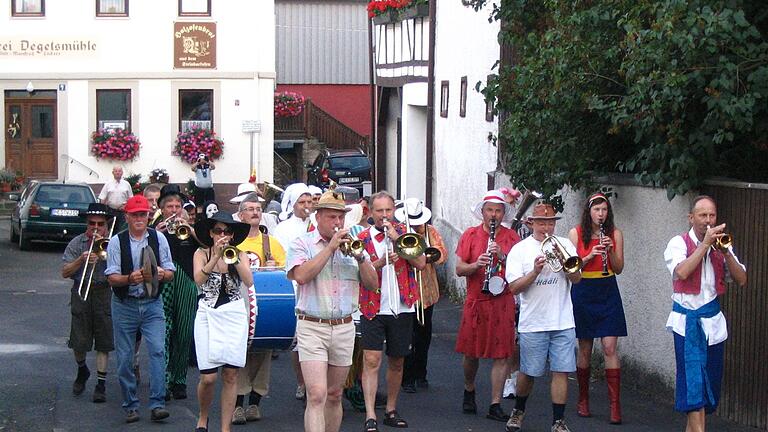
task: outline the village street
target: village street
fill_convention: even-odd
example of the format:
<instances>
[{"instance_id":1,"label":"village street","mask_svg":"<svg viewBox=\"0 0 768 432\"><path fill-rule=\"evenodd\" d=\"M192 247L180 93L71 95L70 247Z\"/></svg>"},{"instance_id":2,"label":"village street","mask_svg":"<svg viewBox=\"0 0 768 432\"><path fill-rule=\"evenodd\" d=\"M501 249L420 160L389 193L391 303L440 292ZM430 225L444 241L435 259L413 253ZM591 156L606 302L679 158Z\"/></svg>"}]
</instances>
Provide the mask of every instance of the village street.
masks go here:
<instances>
[{"instance_id":1,"label":"village street","mask_svg":"<svg viewBox=\"0 0 768 432\"><path fill-rule=\"evenodd\" d=\"M75 370L71 353L66 346L69 329L69 312L68 305L70 282L60 279L59 270L63 245L37 244L32 252L22 252L8 242L8 221L0 220L0 325L3 331L0 343L0 431L42 431L73 432L104 430L126 430L189 431L194 429L197 407L194 390L198 375L195 369L189 369L190 399L167 403L172 416L163 424L151 424L147 409L140 412L142 420L126 426L119 401L119 387L115 377L114 359L110 359L106 404L93 404L90 400L94 377L88 382L86 392L80 397L71 396L71 385ZM463 415L460 410L462 390L461 359L453 350L461 308L443 299L435 311L435 332L430 356L429 389L415 394L401 394L399 411L409 422L411 431L503 431L504 424L485 419L489 388L489 364L483 364L479 375L477 416ZM578 418L575 413L576 385L572 380L566 417L572 431L610 431L639 432L680 431L684 429L683 417L673 412L668 391L650 396L625 390L623 396L624 426L609 426L604 380L597 380L593 387L593 419ZM293 398L295 383L286 352L273 362L270 395L262 401L263 420L244 426L233 427L234 431L302 431L303 404ZM537 382L534 394L529 401L525 427L527 431L549 431L551 411L548 399L548 378ZM342 431L362 430L363 415L353 411L346 402ZM756 430L737 426L712 417L709 430L743 432ZM147 400L148 384L142 381L139 392L143 403ZM219 417L216 402L211 430ZM511 409L512 401L504 401L505 412ZM148 367L143 351L142 367ZM89 366L94 369L93 357L89 357Z\"/></svg>"}]
</instances>

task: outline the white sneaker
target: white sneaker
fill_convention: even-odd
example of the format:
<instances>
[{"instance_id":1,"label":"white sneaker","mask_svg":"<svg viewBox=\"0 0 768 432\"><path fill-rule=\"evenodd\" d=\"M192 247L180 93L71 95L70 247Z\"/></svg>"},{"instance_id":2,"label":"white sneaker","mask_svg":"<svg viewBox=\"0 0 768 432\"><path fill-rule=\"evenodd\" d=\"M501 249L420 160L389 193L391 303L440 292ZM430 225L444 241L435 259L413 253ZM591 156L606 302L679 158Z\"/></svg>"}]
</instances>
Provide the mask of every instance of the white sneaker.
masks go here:
<instances>
[{"instance_id":1,"label":"white sneaker","mask_svg":"<svg viewBox=\"0 0 768 432\"><path fill-rule=\"evenodd\" d=\"M559 419L561 420L558 420L553 424L551 428L551 432L571 432L570 430L563 419Z\"/></svg>"},{"instance_id":2,"label":"white sneaker","mask_svg":"<svg viewBox=\"0 0 768 432\"><path fill-rule=\"evenodd\" d=\"M521 430L522 426L523 419L525 415L524 411L513 409L509 419L506 424L505 429L506 432L516 432Z\"/></svg>"},{"instance_id":3,"label":"white sneaker","mask_svg":"<svg viewBox=\"0 0 768 432\"><path fill-rule=\"evenodd\" d=\"M304 400L306 396L306 389L304 385L298 385L296 390L295 397L298 400Z\"/></svg>"}]
</instances>

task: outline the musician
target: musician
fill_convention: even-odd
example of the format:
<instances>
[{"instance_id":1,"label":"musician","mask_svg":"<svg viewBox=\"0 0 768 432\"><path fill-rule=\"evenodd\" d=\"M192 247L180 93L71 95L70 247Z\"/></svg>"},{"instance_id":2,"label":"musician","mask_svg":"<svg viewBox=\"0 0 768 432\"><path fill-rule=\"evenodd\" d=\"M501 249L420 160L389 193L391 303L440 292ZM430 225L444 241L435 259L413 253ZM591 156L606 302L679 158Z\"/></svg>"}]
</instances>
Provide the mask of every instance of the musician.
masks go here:
<instances>
[{"instance_id":1,"label":"musician","mask_svg":"<svg viewBox=\"0 0 768 432\"><path fill-rule=\"evenodd\" d=\"M313 185L309 185L308 187L311 194L312 195L313 205L315 205L319 202L319 198L320 198L323 192L322 189L317 186Z\"/></svg>"},{"instance_id":2,"label":"musician","mask_svg":"<svg viewBox=\"0 0 768 432\"><path fill-rule=\"evenodd\" d=\"M165 235L171 251L172 259L177 270L172 281L163 288L162 293L166 325L165 347L166 351L166 400L173 399L181 400L187 398L186 380L197 301L197 286L194 281L193 256L198 247L193 229L189 238L181 239L174 233L169 233L169 225L177 227L183 224L190 225L183 207L188 198L180 192L179 185L169 184L162 187L159 202L161 213L156 229Z\"/></svg>"},{"instance_id":3,"label":"musician","mask_svg":"<svg viewBox=\"0 0 768 432\"><path fill-rule=\"evenodd\" d=\"M576 245L578 254L583 261L582 280L573 286L571 291L576 335L578 339L577 378L579 389L578 416L590 418L589 399L590 365L594 338L600 338L602 343L609 400L611 424L621 424L620 389L620 365L617 350L618 337L628 335L622 302L615 275L620 274L624 266L623 243L623 233L614 225L614 217L611 204L605 195L598 192L589 197L582 213L580 225L570 230L569 239Z\"/></svg>"},{"instance_id":4,"label":"musician","mask_svg":"<svg viewBox=\"0 0 768 432\"><path fill-rule=\"evenodd\" d=\"M161 193L161 187L157 184L149 184L143 189L142 194L147 200L150 205L150 220L159 208L158 204Z\"/></svg>"},{"instance_id":5,"label":"musician","mask_svg":"<svg viewBox=\"0 0 768 432\"><path fill-rule=\"evenodd\" d=\"M283 248L287 250L295 239L315 228L309 218L314 206L312 195L308 186L303 183L294 183L285 188L281 205L282 211L279 216L282 221L277 226L274 231L274 235L279 241ZM304 399L306 395L306 390L299 363L298 349L294 346L291 353L292 363L297 382L295 394L295 399Z\"/></svg>"},{"instance_id":6,"label":"musician","mask_svg":"<svg viewBox=\"0 0 768 432\"><path fill-rule=\"evenodd\" d=\"M229 200L230 203L239 205L245 198L252 194L260 198L263 207L265 202L263 195L256 187L255 183L243 183L239 185L238 184L237 195ZM261 224L267 228L268 232L273 233L276 227L280 221L277 216L272 214L263 212L261 216ZM239 214L234 214L233 217L237 220Z\"/></svg>"},{"instance_id":7,"label":"musician","mask_svg":"<svg viewBox=\"0 0 768 432\"><path fill-rule=\"evenodd\" d=\"M139 401L136 394L136 378L132 369L134 348L137 331L141 331L149 354L150 370L150 404L152 421L160 421L168 417L169 413L165 408L165 363L164 359L165 319L162 300L154 285L173 280L175 268L168 243L164 235L147 227L149 204L144 196L134 196L127 201L125 208L129 228L112 237L109 242L107 267L105 273L114 293L111 304L118 374L123 396L122 406L126 412L126 422L131 423L139 420ZM150 262L153 256L158 261L156 270L144 265L145 259Z\"/></svg>"},{"instance_id":8,"label":"musician","mask_svg":"<svg viewBox=\"0 0 768 432\"><path fill-rule=\"evenodd\" d=\"M261 398L268 393L269 387L271 364L271 350L248 352L245 365L237 374L237 403L232 419L232 424L244 424L248 421L255 421L261 419L260 404ZM249 231L245 239L236 245L248 258L248 264L251 271L257 271L262 267L281 267L285 265L285 253L283 248L273 236L262 234L260 227L262 212L262 199L256 194L249 194L239 204L239 219L249 225ZM248 406L244 408L245 394L249 395Z\"/></svg>"},{"instance_id":9,"label":"musician","mask_svg":"<svg viewBox=\"0 0 768 432\"><path fill-rule=\"evenodd\" d=\"M352 358L355 330L351 315L358 307L359 289L361 285L367 290L374 290L378 287L375 269L371 266L367 252L355 257L342 255L338 247L349 232L343 226L346 209L343 200L334 191L327 191L320 199L317 205L317 229L306 233L295 240L289 248L287 262L288 278L298 284L297 306L297 336L301 367L307 388L307 402L304 421L305 431L312 432L322 431L335 432L339 430L343 414L341 401L342 389Z\"/></svg>"},{"instance_id":10,"label":"musician","mask_svg":"<svg viewBox=\"0 0 768 432\"><path fill-rule=\"evenodd\" d=\"M73 395L80 395L84 391L90 372L86 364L86 353L95 348L96 352L97 384L94 390L92 400L96 403L106 402L105 385L108 360L108 353L114 350L110 306L111 294L104 272L107 262L99 259L95 251L90 253L92 242L107 237L113 218L107 206L100 203L90 203L87 211L80 214L86 221L87 227L85 233L78 235L70 241L62 257L63 264L61 272L63 278L73 279L70 304L71 312L71 325L68 346L73 352L78 367L77 376L73 384ZM84 302L81 296L90 284L89 294ZM93 275L91 281L86 278L93 267ZM83 280L81 293L77 293Z\"/></svg>"},{"instance_id":11,"label":"musician","mask_svg":"<svg viewBox=\"0 0 768 432\"><path fill-rule=\"evenodd\" d=\"M492 276L502 276L506 255L520 239L515 232L503 226L501 222L510 222L514 216L512 209L498 190L490 190L473 208L473 216L483 222L479 225L470 228L464 232L459 240L456 251L457 259L456 274L467 278L467 293L455 350L463 354L464 388L462 411L467 414L476 414L477 408L475 398L475 379L481 358L493 359L491 374L491 402L486 418L498 421L506 421L508 415L504 413L500 405L503 387L508 371L508 358L513 355L515 347L515 305L513 297L507 288L497 296L481 292L486 280ZM495 239L490 238L492 219L495 225Z\"/></svg>"},{"instance_id":12,"label":"musician","mask_svg":"<svg viewBox=\"0 0 768 432\"><path fill-rule=\"evenodd\" d=\"M417 323L413 327L413 348L411 353L405 358L402 387L406 393L415 393L417 388L428 388L427 373L428 352L431 343L433 306L438 302L440 294L435 266L445 263L447 256L447 252L440 235L433 225L427 224L432 215L430 209L425 206L421 200L414 198L405 199L404 207L395 211L395 218L403 224L408 216L410 226L415 232L426 239L428 229L429 233L429 245L440 252L440 258L431 263L426 263L425 267L421 274L422 285L421 291L424 310L423 325Z\"/></svg>"},{"instance_id":13,"label":"musician","mask_svg":"<svg viewBox=\"0 0 768 432\"><path fill-rule=\"evenodd\" d=\"M375 411L375 399L384 343L387 340L387 402L383 423L388 426L407 427L407 422L397 413L396 406L402 379L404 358L410 353L416 302L419 298L419 292L413 269L424 270L426 262L424 255L403 260L393 251L397 240L406 231L403 225L393 223L395 200L387 191L381 191L371 196L371 203L374 225L358 234L358 238L362 240L376 270L380 289L373 291L360 291L361 328L362 334L361 345L363 349L363 372L362 379L366 410L365 430L377 430L377 417Z\"/></svg>"},{"instance_id":14,"label":"musician","mask_svg":"<svg viewBox=\"0 0 768 432\"><path fill-rule=\"evenodd\" d=\"M552 432L568 432L563 415L567 398L568 374L576 370L575 351L576 341L570 292L572 283L578 283L581 279L581 271L566 274L564 270L553 272L542 251L542 243L547 236L553 236L557 218L554 208L549 204L536 204L530 217L532 234L512 248L507 258L506 274L512 292L520 295L520 313L518 329L520 348L520 370L517 378L515 407L506 425L507 432L521 430L527 401L532 390L535 378L544 375L548 359L552 374L551 393L553 416ZM551 247L555 238L570 257L576 254L575 246L566 238L555 237L547 242Z\"/></svg>"},{"instance_id":15,"label":"musician","mask_svg":"<svg viewBox=\"0 0 768 432\"><path fill-rule=\"evenodd\" d=\"M726 223L717 225L717 208L713 198L704 195L694 198L688 218L690 230L671 239L664 253L666 264L673 278L673 308L665 326L673 332L677 367L675 409L687 414L687 431L705 431L706 415L715 411L719 402L723 364L724 343L727 336L726 320L720 309L718 297L726 291L726 281L732 280L741 288L748 282L745 268L734 254L732 247L722 250L712 246L725 235Z\"/></svg>"},{"instance_id":16,"label":"musician","mask_svg":"<svg viewBox=\"0 0 768 432\"><path fill-rule=\"evenodd\" d=\"M236 400L238 370L245 365L248 336L248 311L241 292L241 287L254 284L246 252L239 251L239 262L229 265L222 260L224 248L244 241L250 228L247 224L234 221L230 214L218 211L213 217L201 220L196 226L196 233L203 246L194 253L194 279L200 292L197 312L194 323L196 357L201 376L198 385L199 416L195 430L207 432L210 405L213 400L218 369L221 369L222 380L221 401L221 431L229 431Z\"/></svg>"}]
</instances>

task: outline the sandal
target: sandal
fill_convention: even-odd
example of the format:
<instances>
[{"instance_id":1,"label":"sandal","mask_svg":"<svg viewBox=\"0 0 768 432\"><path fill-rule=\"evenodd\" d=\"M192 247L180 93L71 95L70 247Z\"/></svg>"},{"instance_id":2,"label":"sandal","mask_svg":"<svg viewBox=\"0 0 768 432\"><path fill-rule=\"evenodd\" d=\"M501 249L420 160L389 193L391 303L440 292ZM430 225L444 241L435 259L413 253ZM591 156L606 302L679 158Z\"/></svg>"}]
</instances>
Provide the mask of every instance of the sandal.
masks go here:
<instances>
[{"instance_id":1,"label":"sandal","mask_svg":"<svg viewBox=\"0 0 768 432\"><path fill-rule=\"evenodd\" d=\"M370 418L365 421L364 432L379 432L376 419Z\"/></svg>"},{"instance_id":2,"label":"sandal","mask_svg":"<svg viewBox=\"0 0 768 432\"><path fill-rule=\"evenodd\" d=\"M396 410L393 410L389 412L385 412L383 423L387 426L398 428L407 428L408 426L407 422L403 418L399 416Z\"/></svg>"}]
</instances>

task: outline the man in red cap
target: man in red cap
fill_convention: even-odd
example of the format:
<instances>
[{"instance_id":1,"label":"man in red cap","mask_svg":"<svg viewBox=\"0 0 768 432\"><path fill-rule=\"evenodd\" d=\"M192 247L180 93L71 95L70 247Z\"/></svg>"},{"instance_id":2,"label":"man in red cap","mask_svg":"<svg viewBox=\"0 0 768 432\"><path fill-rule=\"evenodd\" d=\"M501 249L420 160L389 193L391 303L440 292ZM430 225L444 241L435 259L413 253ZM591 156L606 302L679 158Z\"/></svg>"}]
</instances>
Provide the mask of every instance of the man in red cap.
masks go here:
<instances>
[{"instance_id":1,"label":"man in red cap","mask_svg":"<svg viewBox=\"0 0 768 432\"><path fill-rule=\"evenodd\" d=\"M139 420L139 400L136 393L136 378L133 371L133 357L137 331L141 331L149 355L150 367L150 405L152 421L160 421L170 416L165 407L165 320L160 289L162 283L173 280L175 268L168 243L164 235L148 227L149 202L142 196L132 196L124 206L129 228L110 238L105 274L113 289L112 306L113 331L115 341L118 375L123 397L122 405L126 413L126 422L131 423Z\"/></svg>"},{"instance_id":2,"label":"man in red cap","mask_svg":"<svg viewBox=\"0 0 768 432\"><path fill-rule=\"evenodd\" d=\"M533 388L534 378L544 376L548 361L552 373L551 394L553 417L552 432L569 432L564 420L564 413L567 397L568 373L576 371L575 350L576 346L575 325L570 292L572 284L581 281L581 263L575 268L567 268L565 264L558 266L554 257L545 257L559 242L567 256L576 256L576 248L568 238L554 236L556 220L560 219L551 204L537 204L530 217L532 234L512 248L507 259L506 277L513 294L520 294L520 314L518 332L520 347L520 368L516 385L516 405L505 428L509 432L521 431L527 400Z\"/></svg>"}]
</instances>

